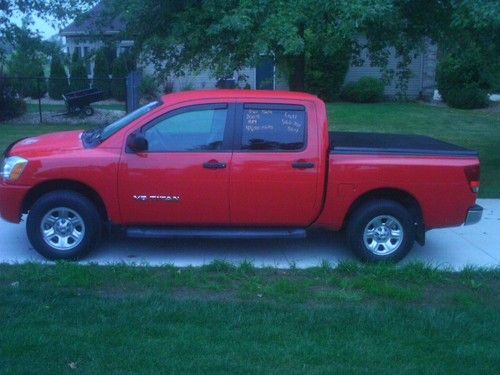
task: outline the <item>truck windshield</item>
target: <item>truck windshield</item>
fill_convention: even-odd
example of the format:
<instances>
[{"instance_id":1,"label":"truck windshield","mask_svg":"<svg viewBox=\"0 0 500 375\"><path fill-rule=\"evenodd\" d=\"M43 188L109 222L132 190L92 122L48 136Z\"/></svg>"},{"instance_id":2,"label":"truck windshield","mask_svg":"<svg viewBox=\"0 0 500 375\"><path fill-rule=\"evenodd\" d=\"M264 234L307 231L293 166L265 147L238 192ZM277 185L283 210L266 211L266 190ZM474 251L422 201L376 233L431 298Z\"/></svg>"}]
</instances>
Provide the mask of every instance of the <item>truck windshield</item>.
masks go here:
<instances>
[{"instance_id":1,"label":"truck windshield","mask_svg":"<svg viewBox=\"0 0 500 375\"><path fill-rule=\"evenodd\" d=\"M159 100L148 104L128 114L116 121L110 124L103 128L101 133L99 137L101 142L105 140L129 124L139 118L153 109L158 107L162 104Z\"/></svg>"}]
</instances>

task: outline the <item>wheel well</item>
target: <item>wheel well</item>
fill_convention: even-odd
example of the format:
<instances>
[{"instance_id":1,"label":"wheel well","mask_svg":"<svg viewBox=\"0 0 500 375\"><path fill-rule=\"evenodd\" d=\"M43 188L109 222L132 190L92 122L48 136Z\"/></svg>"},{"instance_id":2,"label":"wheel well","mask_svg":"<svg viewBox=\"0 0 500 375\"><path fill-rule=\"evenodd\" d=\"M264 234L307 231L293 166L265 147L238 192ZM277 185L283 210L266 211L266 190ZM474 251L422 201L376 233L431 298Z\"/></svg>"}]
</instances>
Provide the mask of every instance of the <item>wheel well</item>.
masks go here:
<instances>
[{"instance_id":1,"label":"wheel well","mask_svg":"<svg viewBox=\"0 0 500 375\"><path fill-rule=\"evenodd\" d=\"M416 199L412 195L405 191L397 189L377 189L364 194L357 199L351 206L346 217L346 222L358 208L369 201L381 199L388 199L399 203L405 207L412 215L416 228L416 239L419 244L424 245L425 241L425 225L422 210L420 205Z\"/></svg>"},{"instance_id":2,"label":"wheel well","mask_svg":"<svg viewBox=\"0 0 500 375\"><path fill-rule=\"evenodd\" d=\"M101 217L105 221L109 220L104 202L97 192L90 187L80 182L69 180L51 180L37 185L30 190L23 201L23 213L27 213L38 199L45 194L58 190L67 190L77 192L89 199L94 203Z\"/></svg>"}]
</instances>

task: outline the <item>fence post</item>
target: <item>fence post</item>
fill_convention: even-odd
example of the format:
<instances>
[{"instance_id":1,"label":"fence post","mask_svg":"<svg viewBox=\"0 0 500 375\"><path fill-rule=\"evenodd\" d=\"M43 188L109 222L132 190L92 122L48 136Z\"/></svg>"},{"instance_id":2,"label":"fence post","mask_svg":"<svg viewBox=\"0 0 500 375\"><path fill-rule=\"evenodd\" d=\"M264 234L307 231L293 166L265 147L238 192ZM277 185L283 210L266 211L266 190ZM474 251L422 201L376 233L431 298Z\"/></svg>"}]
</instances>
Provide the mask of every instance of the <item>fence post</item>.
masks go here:
<instances>
[{"instance_id":1,"label":"fence post","mask_svg":"<svg viewBox=\"0 0 500 375\"><path fill-rule=\"evenodd\" d=\"M39 117L39 121L41 125L42 123L42 110L41 101L40 84L40 78L38 77L36 78L37 82L37 91L38 101Z\"/></svg>"}]
</instances>

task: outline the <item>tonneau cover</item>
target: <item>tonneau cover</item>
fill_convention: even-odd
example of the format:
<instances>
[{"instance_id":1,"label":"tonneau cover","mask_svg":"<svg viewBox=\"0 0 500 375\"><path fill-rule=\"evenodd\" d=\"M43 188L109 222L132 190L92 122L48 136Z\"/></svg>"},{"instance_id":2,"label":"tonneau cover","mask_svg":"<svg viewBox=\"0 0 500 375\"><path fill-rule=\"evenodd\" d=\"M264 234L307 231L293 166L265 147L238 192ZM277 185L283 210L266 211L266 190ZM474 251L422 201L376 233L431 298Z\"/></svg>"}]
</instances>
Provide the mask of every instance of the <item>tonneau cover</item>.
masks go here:
<instances>
[{"instance_id":1,"label":"tonneau cover","mask_svg":"<svg viewBox=\"0 0 500 375\"><path fill-rule=\"evenodd\" d=\"M436 155L462 157L477 157L478 153L474 151L429 137L418 135L408 135L373 133L343 132L330 132L330 152L336 154L384 154L425 156L432 155Z\"/></svg>"}]
</instances>

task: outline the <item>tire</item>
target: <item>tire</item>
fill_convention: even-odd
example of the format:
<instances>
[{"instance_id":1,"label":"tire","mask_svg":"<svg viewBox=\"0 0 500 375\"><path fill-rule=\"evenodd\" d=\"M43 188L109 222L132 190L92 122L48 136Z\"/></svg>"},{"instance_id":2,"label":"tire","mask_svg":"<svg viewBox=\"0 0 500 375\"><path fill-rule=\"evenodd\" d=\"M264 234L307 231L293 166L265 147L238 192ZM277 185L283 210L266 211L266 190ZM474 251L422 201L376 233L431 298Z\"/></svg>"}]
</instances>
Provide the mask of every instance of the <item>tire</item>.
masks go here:
<instances>
[{"instance_id":1,"label":"tire","mask_svg":"<svg viewBox=\"0 0 500 375\"><path fill-rule=\"evenodd\" d=\"M415 239L415 227L411 215L405 207L395 201L384 199L380 199L367 202L353 212L349 219L346 230L347 240L350 247L357 257L366 262L376 263L381 262L398 262L406 256L413 246Z\"/></svg>"},{"instance_id":2,"label":"tire","mask_svg":"<svg viewBox=\"0 0 500 375\"><path fill-rule=\"evenodd\" d=\"M86 197L76 192L61 190L48 193L44 195L36 201L29 212L26 226L28 238L36 251L46 258L52 260L75 260L83 258L95 247L101 235L102 221L95 205Z\"/></svg>"},{"instance_id":3,"label":"tire","mask_svg":"<svg viewBox=\"0 0 500 375\"><path fill-rule=\"evenodd\" d=\"M88 106L84 108L84 112L85 116L87 116L88 117L93 115L94 113L94 109L90 106Z\"/></svg>"}]
</instances>

